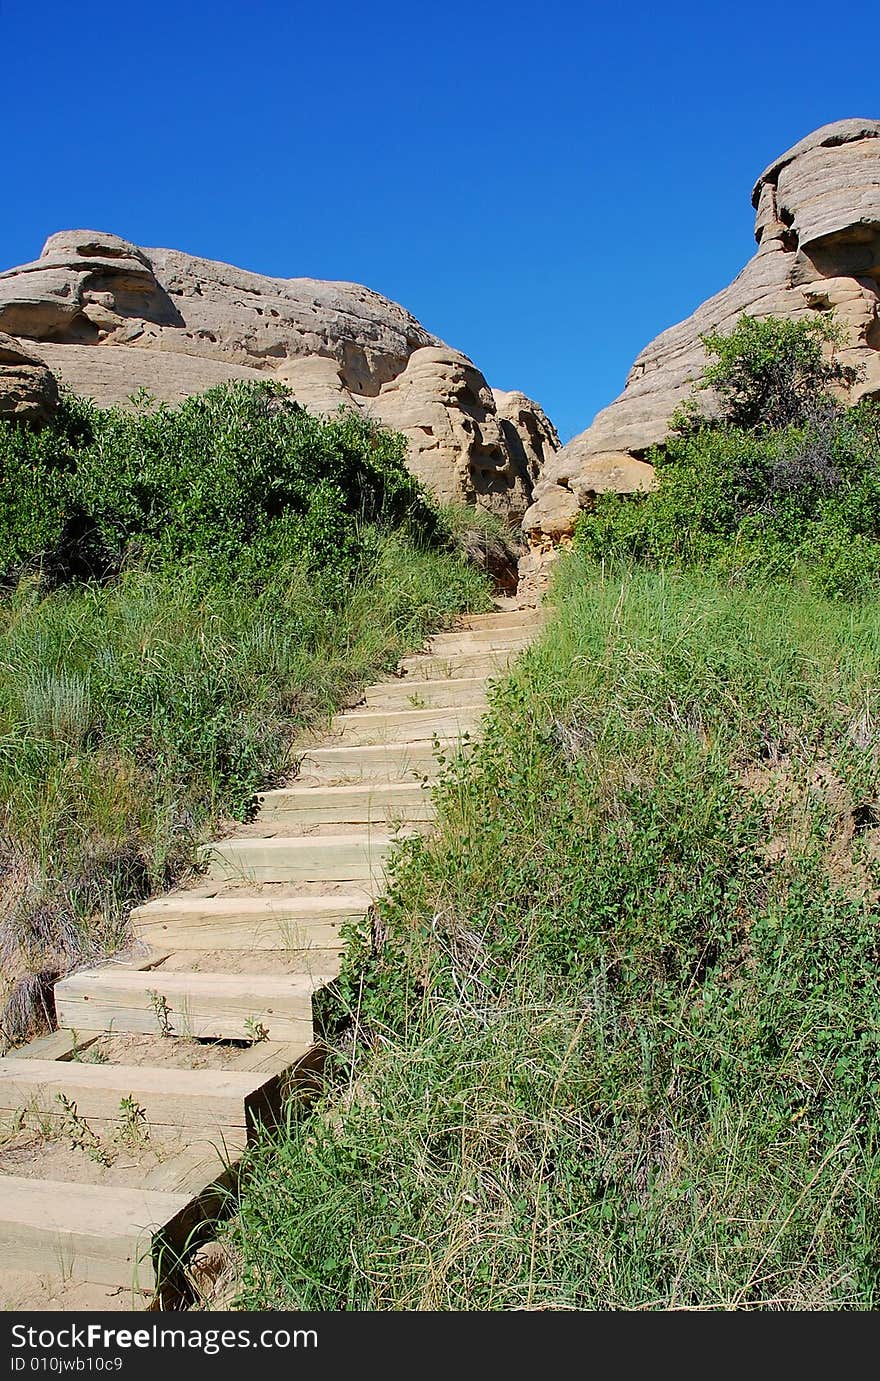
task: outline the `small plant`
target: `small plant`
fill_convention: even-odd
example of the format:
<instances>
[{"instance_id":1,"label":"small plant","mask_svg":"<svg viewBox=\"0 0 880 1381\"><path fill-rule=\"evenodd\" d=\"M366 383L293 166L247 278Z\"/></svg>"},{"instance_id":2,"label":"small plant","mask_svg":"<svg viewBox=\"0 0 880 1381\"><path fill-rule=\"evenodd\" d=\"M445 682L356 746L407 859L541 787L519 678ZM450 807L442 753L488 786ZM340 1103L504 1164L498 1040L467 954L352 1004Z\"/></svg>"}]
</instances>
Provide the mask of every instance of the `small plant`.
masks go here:
<instances>
[{"instance_id":1,"label":"small plant","mask_svg":"<svg viewBox=\"0 0 880 1381\"><path fill-rule=\"evenodd\" d=\"M63 1111L63 1129L69 1140L72 1148L82 1150L90 1159L108 1168L113 1162L113 1157L104 1146L85 1118L79 1113L76 1102L60 1091L55 1096Z\"/></svg>"},{"instance_id":2,"label":"small plant","mask_svg":"<svg viewBox=\"0 0 880 1381\"><path fill-rule=\"evenodd\" d=\"M155 989L147 990L148 998L156 1019L160 1035L164 1038L171 1038L174 1034L172 1019L172 1009L166 997Z\"/></svg>"},{"instance_id":3,"label":"small plant","mask_svg":"<svg viewBox=\"0 0 880 1381\"><path fill-rule=\"evenodd\" d=\"M117 1134L117 1139L122 1143L134 1148L142 1147L150 1140L150 1133L146 1111L137 1101L132 1093L120 1099L120 1124Z\"/></svg>"},{"instance_id":4,"label":"small plant","mask_svg":"<svg viewBox=\"0 0 880 1381\"><path fill-rule=\"evenodd\" d=\"M13 1110L8 1123L3 1129L3 1133L7 1136L13 1137L26 1126L27 1118L27 1110L23 1107Z\"/></svg>"},{"instance_id":5,"label":"small plant","mask_svg":"<svg viewBox=\"0 0 880 1381\"><path fill-rule=\"evenodd\" d=\"M248 1039L254 1043L260 1043L269 1039L269 1030L262 1022L251 1017L247 1017L244 1023L244 1028Z\"/></svg>"},{"instance_id":6,"label":"small plant","mask_svg":"<svg viewBox=\"0 0 880 1381\"><path fill-rule=\"evenodd\" d=\"M80 1041L78 1031L71 1028L70 1032L72 1045L69 1057L70 1062L79 1063L107 1063L107 1056L94 1037L87 1039L83 1045Z\"/></svg>"}]
</instances>

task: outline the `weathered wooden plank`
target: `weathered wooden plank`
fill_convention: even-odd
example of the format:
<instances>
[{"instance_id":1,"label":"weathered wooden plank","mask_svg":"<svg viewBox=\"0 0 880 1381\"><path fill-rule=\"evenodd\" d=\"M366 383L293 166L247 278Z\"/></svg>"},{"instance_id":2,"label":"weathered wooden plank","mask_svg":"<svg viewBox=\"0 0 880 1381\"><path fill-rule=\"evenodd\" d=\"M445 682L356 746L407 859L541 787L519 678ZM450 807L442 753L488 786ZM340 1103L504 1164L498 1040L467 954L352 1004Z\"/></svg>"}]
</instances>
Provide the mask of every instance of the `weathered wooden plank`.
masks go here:
<instances>
[{"instance_id":1,"label":"weathered wooden plank","mask_svg":"<svg viewBox=\"0 0 880 1381\"><path fill-rule=\"evenodd\" d=\"M73 974L55 986L56 1011L60 1025L68 1028L151 1034L159 1032L187 1037L252 1040L255 1028L275 1040L302 1041L304 1049L312 1040L312 995L333 976L247 975L154 971L144 975L107 967Z\"/></svg>"},{"instance_id":2,"label":"weathered wooden plank","mask_svg":"<svg viewBox=\"0 0 880 1381\"><path fill-rule=\"evenodd\" d=\"M297 779L305 783L317 782L329 785L349 782L423 779L428 781L435 780L443 770L442 758L448 760L464 748L458 739L407 745L390 745L313 748L304 750Z\"/></svg>"},{"instance_id":3,"label":"weathered wooden plank","mask_svg":"<svg viewBox=\"0 0 880 1381\"><path fill-rule=\"evenodd\" d=\"M541 612L534 610L508 610L478 614L464 615L459 621L458 628L463 631L473 631L485 629L493 633L499 630L518 629L533 635L540 629L544 620Z\"/></svg>"},{"instance_id":4,"label":"weathered wooden plank","mask_svg":"<svg viewBox=\"0 0 880 1381\"><path fill-rule=\"evenodd\" d=\"M309 881L331 881L381 884L384 877L384 864L396 837L373 831L361 834L249 837L228 839L215 843L204 851L211 876L223 881L284 882Z\"/></svg>"},{"instance_id":5,"label":"weathered wooden plank","mask_svg":"<svg viewBox=\"0 0 880 1381\"><path fill-rule=\"evenodd\" d=\"M405 658L399 664L399 674L410 682L419 680L432 681L449 678L457 679L498 674L508 666L514 655L515 651L473 651L454 653L447 650L439 653L421 654Z\"/></svg>"},{"instance_id":6,"label":"weathered wooden plank","mask_svg":"<svg viewBox=\"0 0 880 1381\"><path fill-rule=\"evenodd\" d=\"M73 1030L59 1030L36 1038L19 1048L8 1052L7 1058L44 1061L43 1060L64 1062L72 1059L79 1053L85 1050L99 1038L97 1034L85 1034L81 1037Z\"/></svg>"},{"instance_id":7,"label":"weathered wooden plank","mask_svg":"<svg viewBox=\"0 0 880 1381\"><path fill-rule=\"evenodd\" d=\"M159 899L135 910L131 919L144 938L165 945L174 951L193 950L337 950L341 947L340 932L342 925L362 919L371 905L370 893L361 890L343 895L310 897L278 898L268 895L216 897L174 896Z\"/></svg>"},{"instance_id":8,"label":"weathered wooden plank","mask_svg":"<svg viewBox=\"0 0 880 1381\"><path fill-rule=\"evenodd\" d=\"M8 1113L26 1108L45 1116L62 1117L65 1112L58 1093L75 1102L79 1114L87 1120L118 1121L123 1115L122 1100L131 1098L143 1113L146 1121L152 1128L198 1128L212 1131L216 1128L245 1128L257 1107L263 1104L265 1079L243 1070L185 1069L163 1066L134 1066L36 1060L23 1061L7 1058L0 1060L0 1112Z\"/></svg>"},{"instance_id":9,"label":"weathered wooden plank","mask_svg":"<svg viewBox=\"0 0 880 1381\"><path fill-rule=\"evenodd\" d=\"M193 1224L190 1195L0 1175L0 1255L6 1268L56 1272L63 1277L125 1287L153 1288L162 1269L162 1255L168 1269L171 1258L184 1249Z\"/></svg>"},{"instance_id":10,"label":"weathered wooden plank","mask_svg":"<svg viewBox=\"0 0 880 1381\"><path fill-rule=\"evenodd\" d=\"M396 821L406 822L432 820L435 812L430 793L420 781L366 784L360 783L332 786L313 785L309 786L296 785L264 792L258 799L260 807L259 821L288 821L305 826L315 824L385 824Z\"/></svg>"},{"instance_id":11,"label":"weathered wooden plank","mask_svg":"<svg viewBox=\"0 0 880 1381\"><path fill-rule=\"evenodd\" d=\"M428 741L461 737L465 734L474 732L482 717L482 708L478 706L441 708L434 707L405 707L388 711L356 710L336 717L331 724L331 732L339 737L342 745L363 746Z\"/></svg>"},{"instance_id":12,"label":"weathered wooden plank","mask_svg":"<svg viewBox=\"0 0 880 1381\"><path fill-rule=\"evenodd\" d=\"M491 681L485 676L424 680L418 687L414 687L404 678L381 682L367 689L364 694L364 705L372 710L389 710L397 708L444 708L454 706L485 706L487 699L487 689Z\"/></svg>"},{"instance_id":13,"label":"weathered wooden plank","mask_svg":"<svg viewBox=\"0 0 880 1381\"><path fill-rule=\"evenodd\" d=\"M428 648L431 655L460 655L470 653L479 654L498 651L515 653L533 641L531 631L509 630L496 630L488 628L470 631L464 630L438 634L429 639Z\"/></svg>"}]
</instances>

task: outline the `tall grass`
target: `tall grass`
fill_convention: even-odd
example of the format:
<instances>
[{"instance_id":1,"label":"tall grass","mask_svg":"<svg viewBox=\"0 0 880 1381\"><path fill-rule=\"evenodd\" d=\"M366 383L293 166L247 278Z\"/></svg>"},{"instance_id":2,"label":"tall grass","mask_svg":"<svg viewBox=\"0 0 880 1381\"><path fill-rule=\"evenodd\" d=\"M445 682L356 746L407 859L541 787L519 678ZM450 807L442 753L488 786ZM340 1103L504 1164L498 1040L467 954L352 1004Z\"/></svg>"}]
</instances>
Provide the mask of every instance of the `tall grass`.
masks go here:
<instances>
[{"instance_id":1,"label":"tall grass","mask_svg":"<svg viewBox=\"0 0 880 1381\"><path fill-rule=\"evenodd\" d=\"M880 776L877 687L880 682L880 607L842 605L788 584L733 588L716 575L602 569L573 554L559 582L557 617L495 698L489 733L471 768L454 770L439 792L439 835L405 844L372 938L356 931L340 993L357 1037L338 1051L324 1105L308 1114L292 1107L286 1134L255 1151L234 1232L244 1263L241 1303L249 1309L460 1310L557 1309L874 1309L880 1296L880 927Z\"/></svg>"},{"instance_id":2,"label":"tall grass","mask_svg":"<svg viewBox=\"0 0 880 1381\"><path fill-rule=\"evenodd\" d=\"M490 600L488 582L456 552L418 544L407 535L361 529L358 562L341 594L337 571L326 580L308 566L282 559L255 578L237 580L206 556L125 571L111 583L73 584L50 592L38 579L24 579L0 604L0 964L8 1001L0 1032L7 1042L21 1040L41 1013L41 996L53 976L75 962L111 951L125 941L129 903L177 878L193 861L195 843L224 817L245 817L256 789L289 766L291 741L302 727L327 717L347 695L464 608L485 608Z\"/></svg>"}]
</instances>

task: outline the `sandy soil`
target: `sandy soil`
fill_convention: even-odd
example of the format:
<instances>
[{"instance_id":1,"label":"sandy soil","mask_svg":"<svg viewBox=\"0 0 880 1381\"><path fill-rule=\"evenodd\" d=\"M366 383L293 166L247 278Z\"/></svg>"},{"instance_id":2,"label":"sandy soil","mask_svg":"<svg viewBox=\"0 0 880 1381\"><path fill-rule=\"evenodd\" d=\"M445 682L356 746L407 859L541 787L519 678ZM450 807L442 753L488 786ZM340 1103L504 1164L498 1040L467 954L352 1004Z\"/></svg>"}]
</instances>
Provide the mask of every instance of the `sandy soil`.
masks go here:
<instances>
[{"instance_id":1,"label":"sandy soil","mask_svg":"<svg viewBox=\"0 0 880 1381\"><path fill-rule=\"evenodd\" d=\"M113 1186L136 1187L151 1172L175 1155L195 1145L200 1137L208 1147L212 1144L205 1134L188 1129L179 1133L164 1130L160 1141L154 1128L145 1139L127 1139L121 1136L119 1127L94 1121L88 1124L92 1132L87 1144L95 1153L74 1145L63 1131L61 1119L54 1119L48 1136L39 1128L27 1126L7 1138L0 1148L0 1173L33 1179ZM104 1160L96 1159L99 1152Z\"/></svg>"},{"instance_id":2,"label":"sandy soil","mask_svg":"<svg viewBox=\"0 0 880 1381\"><path fill-rule=\"evenodd\" d=\"M234 1067L237 1059L249 1043L243 1042L219 1041L200 1041L178 1037L167 1039L157 1035L144 1035L108 1034L101 1037L83 1053L83 1062L102 1062L116 1065L155 1066L189 1069L221 1069Z\"/></svg>"},{"instance_id":3,"label":"sandy soil","mask_svg":"<svg viewBox=\"0 0 880 1381\"><path fill-rule=\"evenodd\" d=\"M189 972L237 974L264 974L274 976L282 974L316 974L322 977L339 972L340 950L312 948L283 950L224 950L211 952L193 951L179 951L172 954L155 968L155 972Z\"/></svg>"},{"instance_id":4,"label":"sandy soil","mask_svg":"<svg viewBox=\"0 0 880 1381\"><path fill-rule=\"evenodd\" d=\"M145 1310L149 1303L149 1295L126 1288L117 1288L79 1282L67 1281L58 1276L6 1269L0 1269L0 1312L54 1312L69 1311L90 1313Z\"/></svg>"}]
</instances>

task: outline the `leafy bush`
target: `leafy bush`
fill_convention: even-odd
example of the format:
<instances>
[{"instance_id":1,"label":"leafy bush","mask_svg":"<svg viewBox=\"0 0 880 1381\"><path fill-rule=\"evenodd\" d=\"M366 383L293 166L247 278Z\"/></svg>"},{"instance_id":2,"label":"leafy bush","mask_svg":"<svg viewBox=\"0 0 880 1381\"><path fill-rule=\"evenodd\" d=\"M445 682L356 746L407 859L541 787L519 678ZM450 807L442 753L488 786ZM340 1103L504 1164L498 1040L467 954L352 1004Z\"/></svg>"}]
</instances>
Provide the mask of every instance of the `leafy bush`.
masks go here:
<instances>
[{"instance_id":1,"label":"leafy bush","mask_svg":"<svg viewBox=\"0 0 880 1381\"><path fill-rule=\"evenodd\" d=\"M737 428L771 430L801 425L837 408L832 388L850 387L858 376L854 367L844 365L822 347L840 345L842 333L833 318L813 316L796 320L773 317L758 319L743 314L730 334L706 333L700 339L707 353L716 360L705 367L700 388L714 390L720 400L724 419Z\"/></svg>"},{"instance_id":2,"label":"leafy bush","mask_svg":"<svg viewBox=\"0 0 880 1381\"><path fill-rule=\"evenodd\" d=\"M205 552L242 574L258 574L266 561L293 560L344 580L358 559L359 525L405 526L417 539L434 540L442 533L439 515L427 495L405 467L405 439L375 426L354 410L325 423L299 407L280 384L229 383L188 399L178 407L146 404L137 410L101 409L72 398L65 399L58 423L36 434L8 425L0 428L0 575L8 578L26 564L39 565L55 584L84 575L103 576L118 571L127 560L153 561Z\"/></svg>"}]
</instances>

